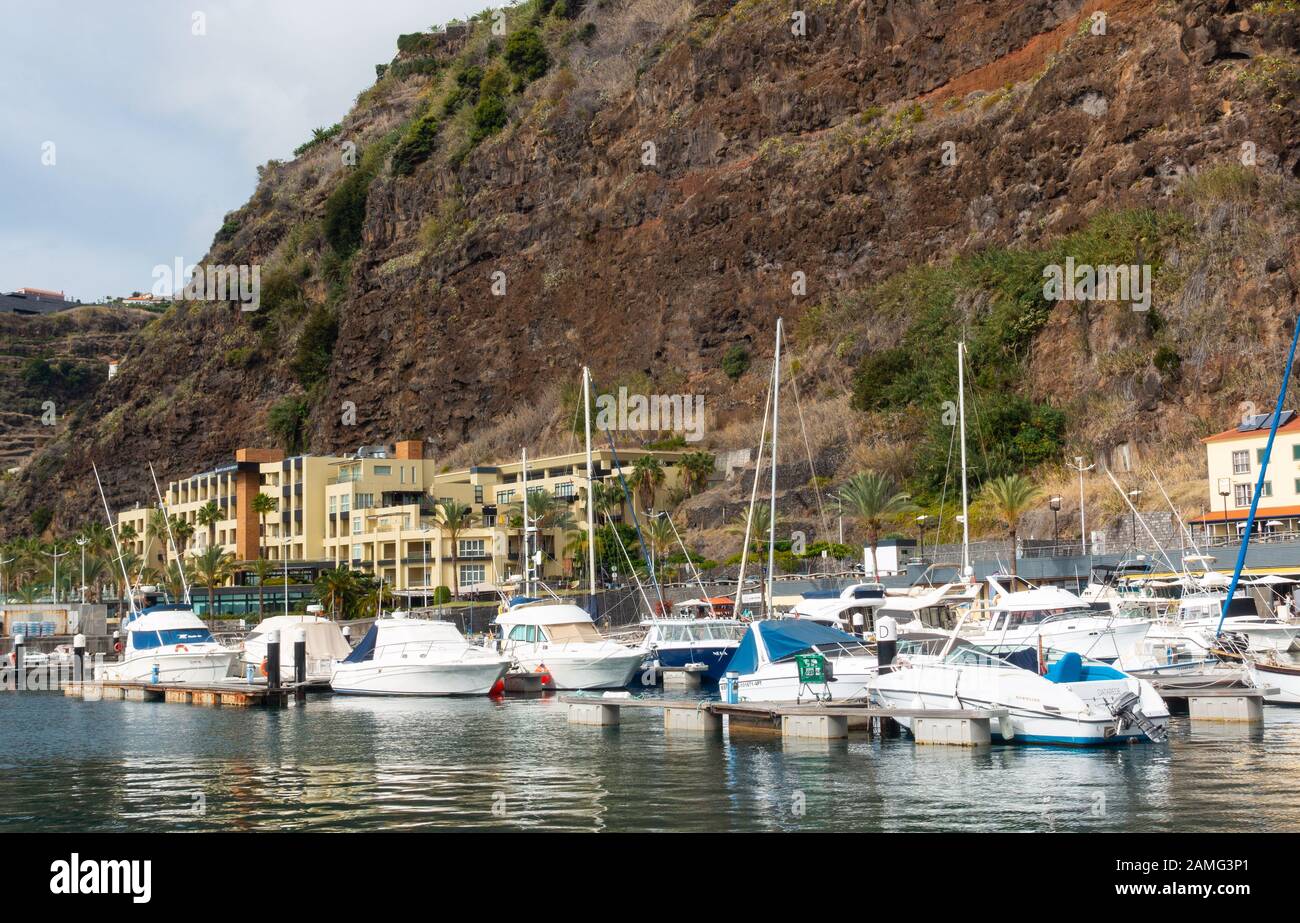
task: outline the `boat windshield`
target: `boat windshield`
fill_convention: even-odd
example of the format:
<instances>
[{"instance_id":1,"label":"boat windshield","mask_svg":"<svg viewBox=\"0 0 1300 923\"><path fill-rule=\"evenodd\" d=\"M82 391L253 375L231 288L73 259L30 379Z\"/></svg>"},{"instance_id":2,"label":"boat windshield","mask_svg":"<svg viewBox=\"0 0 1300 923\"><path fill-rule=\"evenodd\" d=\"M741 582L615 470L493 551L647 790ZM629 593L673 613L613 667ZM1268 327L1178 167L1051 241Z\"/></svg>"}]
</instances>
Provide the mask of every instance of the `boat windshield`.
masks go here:
<instances>
[{"instance_id":1,"label":"boat windshield","mask_svg":"<svg viewBox=\"0 0 1300 923\"><path fill-rule=\"evenodd\" d=\"M1088 608L1079 607L1077 608L1056 608L1008 611L1004 615L1005 622L999 622L996 628L1015 628L1025 626L1042 624L1046 622L1065 618L1088 617L1093 614Z\"/></svg>"},{"instance_id":2,"label":"boat windshield","mask_svg":"<svg viewBox=\"0 0 1300 923\"><path fill-rule=\"evenodd\" d=\"M132 646L137 649L150 649L162 646L200 644L214 641L210 632L206 627L194 627L196 628L165 629L158 631L131 631Z\"/></svg>"},{"instance_id":3,"label":"boat windshield","mask_svg":"<svg viewBox=\"0 0 1300 923\"><path fill-rule=\"evenodd\" d=\"M817 644L803 650L791 653L776 659L772 662L786 662L793 661L797 655L815 652L831 659L848 656L860 656L873 655L874 651L865 643L835 642Z\"/></svg>"},{"instance_id":4,"label":"boat windshield","mask_svg":"<svg viewBox=\"0 0 1300 923\"><path fill-rule=\"evenodd\" d=\"M995 667L1010 667L1015 666L996 656L973 647L959 647L952 651L944 661L945 663L962 666Z\"/></svg>"}]
</instances>

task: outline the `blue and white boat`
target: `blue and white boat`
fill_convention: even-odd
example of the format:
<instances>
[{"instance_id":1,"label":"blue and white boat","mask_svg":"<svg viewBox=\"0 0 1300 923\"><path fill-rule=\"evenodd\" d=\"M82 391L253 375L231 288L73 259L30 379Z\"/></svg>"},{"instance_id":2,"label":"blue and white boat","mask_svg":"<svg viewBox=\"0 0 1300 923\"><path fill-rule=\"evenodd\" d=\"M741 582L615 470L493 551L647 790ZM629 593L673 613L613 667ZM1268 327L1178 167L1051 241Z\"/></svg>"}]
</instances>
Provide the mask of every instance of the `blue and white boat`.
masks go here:
<instances>
[{"instance_id":1,"label":"blue and white boat","mask_svg":"<svg viewBox=\"0 0 1300 923\"><path fill-rule=\"evenodd\" d=\"M1073 652L1044 652L1047 670L1039 674L1039 652L1027 647L1001 656L957 640L946 654L936 656L898 657L889 673L878 674L871 683L872 700L883 706L904 709L1007 709L1015 742L1066 745L1099 745L1148 740L1163 741L1170 712L1149 682ZM899 722L910 729L911 719L900 717Z\"/></svg>"},{"instance_id":2,"label":"blue and white boat","mask_svg":"<svg viewBox=\"0 0 1300 923\"><path fill-rule=\"evenodd\" d=\"M736 700L742 702L764 702L863 701L869 696L869 685L877 671L877 657L862 639L814 621L805 619L769 619L752 623L727 667L727 673L738 673L734 689ZM825 681L810 685L800 676L799 657L808 654L821 655Z\"/></svg>"},{"instance_id":3,"label":"blue and white boat","mask_svg":"<svg viewBox=\"0 0 1300 923\"><path fill-rule=\"evenodd\" d=\"M652 618L640 622L648 631L643 643L648 651L648 667L654 670L702 665L704 669L702 677L712 682L720 681L731 658L746 630L746 623L734 618L715 616L694 617L700 606L711 606L706 601L689 600L675 607L678 616Z\"/></svg>"},{"instance_id":4,"label":"blue and white boat","mask_svg":"<svg viewBox=\"0 0 1300 923\"><path fill-rule=\"evenodd\" d=\"M131 617L124 625L126 639L120 660L103 664L99 678L112 681L179 683L211 683L223 680L230 672L239 652L223 646L214 639L206 625L193 612L188 604L162 603L147 608Z\"/></svg>"}]
</instances>

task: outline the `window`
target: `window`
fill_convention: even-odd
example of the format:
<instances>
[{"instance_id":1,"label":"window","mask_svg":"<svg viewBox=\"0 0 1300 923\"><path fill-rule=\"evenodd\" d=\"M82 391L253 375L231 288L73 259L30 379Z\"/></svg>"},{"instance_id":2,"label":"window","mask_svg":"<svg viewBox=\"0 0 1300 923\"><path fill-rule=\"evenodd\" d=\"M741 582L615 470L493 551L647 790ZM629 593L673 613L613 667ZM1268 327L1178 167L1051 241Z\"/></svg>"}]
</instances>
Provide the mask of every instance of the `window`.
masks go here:
<instances>
[{"instance_id":1,"label":"window","mask_svg":"<svg viewBox=\"0 0 1300 923\"><path fill-rule=\"evenodd\" d=\"M1300 443L1297 443L1292 446L1292 455L1294 461L1300 461Z\"/></svg>"},{"instance_id":2,"label":"window","mask_svg":"<svg viewBox=\"0 0 1300 923\"><path fill-rule=\"evenodd\" d=\"M338 497L334 495L329 496L328 511L331 515L337 513Z\"/></svg>"},{"instance_id":3,"label":"window","mask_svg":"<svg viewBox=\"0 0 1300 923\"><path fill-rule=\"evenodd\" d=\"M461 539L458 543L459 548L458 555L466 557L482 556L484 553L484 539Z\"/></svg>"},{"instance_id":4,"label":"window","mask_svg":"<svg viewBox=\"0 0 1300 923\"><path fill-rule=\"evenodd\" d=\"M1248 474L1250 471L1249 456L1249 452L1245 450L1232 451L1233 474Z\"/></svg>"},{"instance_id":5,"label":"window","mask_svg":"<svg viewBox=\"0 0 1300 923\"><path fill-rule=\"evenodd\" d=\"M402 485L406 483L406 468L403 466L399 466L399 481Z\"/></svg>"},{"instance_id":6,"label":"window","mask_svg":"<svg viewBox=\"0 0 1300 923\"><path fill-rule=\"evenodd\" d=\"M496 527L496 514L495 510L489 511L485 509L482 515L482 524L486 527ZM1300 488L1299 487L1297 492L1300 492Z\"/></svg>"},{"instance_id":7,"label":"window","mask_svg":"<svg viewBox=\"0 0 1300 923\"><path fill-rule=\"evenodd\" d=\"M481 564L461 564L459 571L459 580L462 588L468 585L482 583L485 581L485 566Z\"/></svg>"},{"instance_id":8,"label":"window","mask_svg":"<svg viewBox=\"0 0 1300 923\"><path fill-rule=\"evenodd\" d=\"M1248 506L1251 502L1253 487L1251 484L1246 483L1244 484L1234 484L1234 504L1237 506Z\"/></svg>"},{"instance_id":9,"label":"window","mask_svg":"<svg viewBox=\"0 0 1300 923\"><path fill-rule=\"evenodd\" d=\"M508 636L508 640L521 641L528 641L531 626L515 625L511 630Z\"/></svg>"},{"instance_id":10,"label":"window","mask_svg":"<svg viewBox=\"0 0 1300 923\"><path fill-rule=\"evenodd\" d=\"M1262 466L1265 459L1264 448L1260 448L1256 450L1256 463Z\"/></svg>"},{"instance_id":11,"label":"window","mask_svg":"<svg viewBox=\"0 0 1300 923\"><path fill-rule=\"evenodd\" d=\"M474 487L474 503L479 504L483 504L484 493L483 486L476 484Z\"/></svg>"},{"instance_id":12,"label":"window","mask_svg":"<svg viewBox=\"0 0 1300 923\"><path fill-rule=\"evenodd\" d=\"M1261 494L1261 498L1272 498L1272 490L1271 481L1265 481L1263 484Z\"/></svg>"},{"instance_id":13,"label":"window","mask_svg":"<svg viewBox=\"0 0 1300 923\"><path fill-rule=\"evenodd\" d=\"M391 466L384 466L376 465L374 469L374 476L391 476Z\"/></svg>"},{"instance_id":14,"label":"window","mask_svg":"<svg viewBox=\"0 0 1300 923\"><path fill-rule=\"evenodd\" d=\"M496 502L499 504L507 504L513 501L515 492L512 488L511 490L498 490L496 496Z\"/></svg>"},{"instance_id":15,"label":"window","mask_svg":"<svg viewBox=\"0 0 1300 923\"><path fill-rule=\"evenodd\" d=\"M340 498L340 512L345 513L350 512L351 506L351 494L343 494Z\"/></svg>"},{"instance_id":16,"label":"window","mask_svg":"<svg viewBox=\"0 0 1300 923\"><path fill-rule=\"evenodd\" d=\"M351 557L354 562L358 562L362 560L362 544L353 544L351 547Z\"/></svg>"},{"instance_id":17,"label":"window","mask_svg":"<svg viewBox=\"0 0 1300 923\"><path fill-rule=\"evenodd\" d=\"M351 530L353 534L360 534L363 530L363 518L359 516L352 519L351 522L352 529Z\"/></svg>"},{"instance_id":18,"label":"window","mask_svg":"<svg viewBox=\"0 0 1300 923\"><path fill-rule=\"evenodd\" d=\"M556 485L554 495L558 498L568 498L574 496L574 486L573 482L564 482Z\"/></svg>"}]
</instances>

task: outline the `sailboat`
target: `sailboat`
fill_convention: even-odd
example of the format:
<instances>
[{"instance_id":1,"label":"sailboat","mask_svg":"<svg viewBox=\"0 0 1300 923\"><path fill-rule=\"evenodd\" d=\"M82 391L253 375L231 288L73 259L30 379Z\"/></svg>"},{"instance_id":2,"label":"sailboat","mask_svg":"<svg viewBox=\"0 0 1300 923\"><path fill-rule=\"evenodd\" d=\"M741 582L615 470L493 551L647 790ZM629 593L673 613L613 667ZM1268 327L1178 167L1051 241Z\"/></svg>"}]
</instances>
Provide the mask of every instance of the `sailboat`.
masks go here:
<instances>
[{"instance_id":1,"label":"sailboat","mask_svg":"<svg viewBox=\"0 0 1300 923\"><path fill-rule=\"evenodd\" d=\"M877 674L870 683L871 699L884 706L910 709L1007 708L1016 740L1024 742L1089 745L1142 739L1163 740L1169 711L1150 683L1073 651L1051 651L1044 643L1041 624L1016 628L1011 618L1017 610L1004 604L1003 642L1014 630L1016 642L1034 641L1034 647L1019 647L994 654L959 636L971 609L964 611L947 644L936 654L900 657L887 672ZM963 578L970 579L966 457L965 453L964 342L957 343L959 426L962 451L963 543ZM985 629L978 639L985 643L998 641L997 634ZM1025 599L1025 603L1061 602L1055 595L1051 600ZM910 718L899 722L910 729Z\"/></svg>"}]
</instances>

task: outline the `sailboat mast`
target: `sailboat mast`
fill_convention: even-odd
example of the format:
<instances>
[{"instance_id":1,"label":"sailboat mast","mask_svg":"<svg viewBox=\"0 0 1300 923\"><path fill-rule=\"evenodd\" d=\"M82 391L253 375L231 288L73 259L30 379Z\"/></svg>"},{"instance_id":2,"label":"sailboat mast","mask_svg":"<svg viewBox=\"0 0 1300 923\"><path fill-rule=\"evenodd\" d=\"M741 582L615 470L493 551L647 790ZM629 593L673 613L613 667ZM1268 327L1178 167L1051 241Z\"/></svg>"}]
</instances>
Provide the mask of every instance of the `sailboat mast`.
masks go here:
<instances>
[{"instance_id":1,"label":"sailboat mast","mask_svg":"<svg viewBox=\"0 0 1300 923\"><path fill-rule=\"evenodd\" d=\"M591 435L591 396L590 391L591 381L589 367L583 366L583 392L585 427L585 443L588 486L587 501L587 531L589 590L592 600L592 605L595 606L596 584L594 518L594 497L596 482L594 474Z\"/></svg>"},{"instance_id":2,"label":"sailboat mast","mask_svg":"<svg viewBox=\"0 0 1300 923\"><path fill-rule=\"evenodd\" d=\"M171 525L170 515L166 514L166 508L151 461L149 467L160 509L162 509L166 518L167 531L170 550L176 559L178 571L184 594L184 601L187 606L192 603L189 584L185 574L184 564L174 540Z\"/></svg>"},{"instance_id":3,"label":"sailboat mast","mask_svg":"<svg viewBox=\"0 0 1300 923\"><path fill-rule=\"evenodd\" d=\"M962 550L962 580L966 579L970 565L969 546L969 530L966 433L964 387L964 341L959 341L957 345L958 379L958 399L962 502L962 527L963 531Z\"/></svg>"},{"instance_id":4,"label":"sailboat mast","mask_svg":"<svg viewBox=\"0 0 1300 923\"><path fill-rule=\"evenodd\" d=\"M527 463L526 447L521 449L522 462L521 466L522 488L522 511L523 525L521 549L523 560L524 596L531 596L532 582L532 571L531 556L529 552L529 529Z\"/></svg>"},{"instance_id":5,"label":"sailboat mast","mask_svg":"<svg viewBox=\"0 0 1300 923\"><path fill-rule=\"evenodd\" d=\"M773 424L771 448L771 483L767 587L767 601L769 616L775 616L773 592L776 510L779 409L780 364L782 333L782 319L778 317L776 325L776 336L773 375Z\"/></svg>"},{"instance_id":6,"label":"sailboat mast","mask_svg":"<svg viewBox=\"0 0 1300 923\"><path fill-rule=\"evenodd\" d=\"M126 570L125 563L116 528L109 508L96 465L92 461L92 468L106 516L110 533L113 537L114 545L124 581L124 592L127 598L128 608L133 617L137 614L133 590Z\"/></svg>"}]
</instances>

